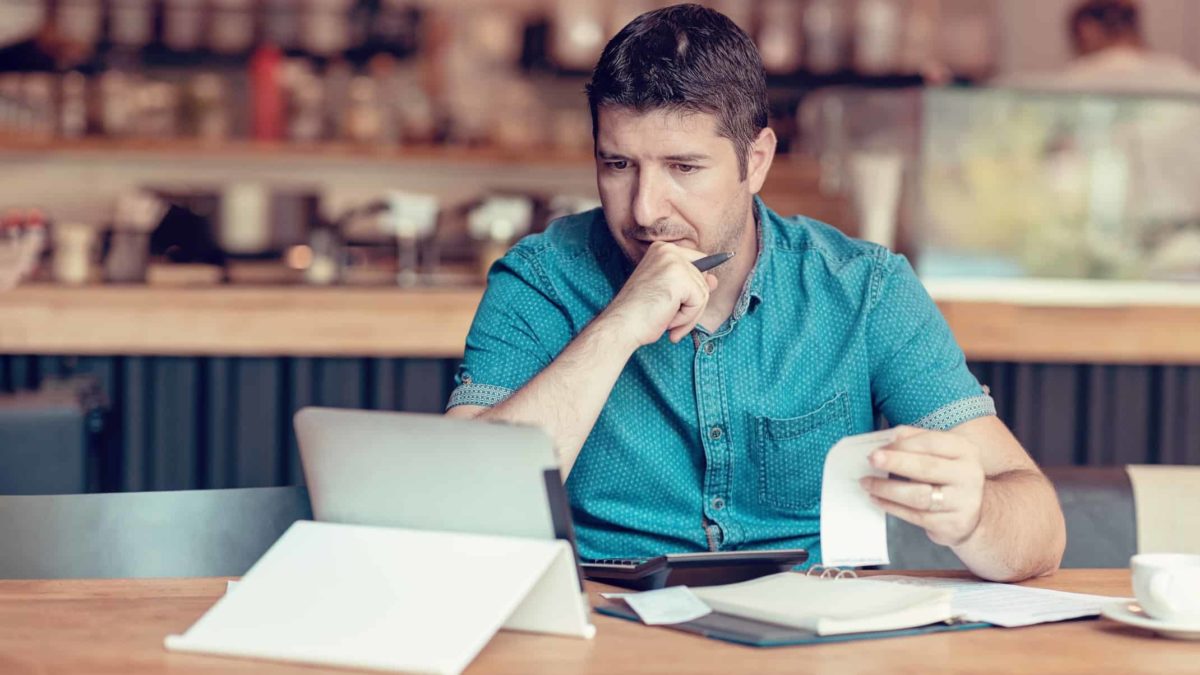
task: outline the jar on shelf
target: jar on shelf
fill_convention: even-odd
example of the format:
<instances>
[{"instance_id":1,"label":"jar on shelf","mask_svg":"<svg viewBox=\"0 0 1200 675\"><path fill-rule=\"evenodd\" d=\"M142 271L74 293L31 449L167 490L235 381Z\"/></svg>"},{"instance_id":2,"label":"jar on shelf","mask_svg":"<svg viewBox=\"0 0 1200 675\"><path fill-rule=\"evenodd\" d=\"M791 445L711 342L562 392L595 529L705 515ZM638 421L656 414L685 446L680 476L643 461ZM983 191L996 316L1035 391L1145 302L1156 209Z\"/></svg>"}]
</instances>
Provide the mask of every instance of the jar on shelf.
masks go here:
<instances>
[{"instance_id":1,"label":"jar on shelf","mask_svg":"<svg viewBox=\"0 0 1200 675\"><path fill-rule=\"evenodd\" d=\"M841 0L812 0L805 8L803 18L805 53L804 61L808 70L816 74L832 74L844 68L847 42L845 7Z\"/></svg>"},{"instance_id":2,"label":"jar on shelf","mask_svg":"<svg viewBox=\"0 0 1200 675\"><path fill-rule=\"evenodd\" d=\"M855 11L854 66L859 74L879 76L895 73L898 69L898 59L900 55L903 16L897 0L859 0Z\"/></svg>"},{"instance_id":3,"label":"jar on shelf","mask_svg":"<svg viewBox=\"0 0 1200 675\"><path fill-rule=\"evenodd\" d=\"M609 36L605 33L604 4L588 0L556 0L554 7L551 30L551 54L555 63L564 68L575 70L590 70L595 64Z\"/></svg>"},{"instance_id":4,"label":"jar on shelf","mask_svg":"<svg viewBox=\"0 0 1200 675\"><path fill-rule=\"evenodd\" d=\"M785 74L794 72L800 68L803 58L803 35L801 25L801 6L792 0L765 0L760 7L761 16L760 25L756 40L764 68L770 74Z\"/></svg>"},{"instance_id":5,"label":"jar on shelf","mask_svg":"<svg viewBox=\"0 0 1200 675\"><path fill-rule=\"evenodd\" d=\"M59 0L56 17L56 27L63 39L73 43L89 46L95 45L100 41L102 26L102 9L101 0Z\"/></svg>"},{"instance_id":6,"label":"jar on shelf","mask_svg":"<svg viewBox=\"0 0 1200 675\"><path fill-rule=\"evenodd\" d=\"M222 54L238 54L248 52L254 45L255 18L254 13L254 0L211 0L211 22L209 36L209 44L213 51Z\"/></svg>"},{"instance_id":7,"label":"jar on shelf","mask_svg":"<svg viewBox=\"0 0 1200 675\"><path fill-rule=\"evenodd\" d=\"M204 0L165 0L163 11L163 40L167 47L175 51L184 52L197 50L202 46L204 19Z\"/></svg>"},{"instance_id":8,"label":"jar on shelf","mask_svg":"<svg viewBox=\"0 0 1200 675\"><path fill-rule=\"evenodd\" d=\"M350 32L349 14L353 0L308 0L303 6L301 30L303 47L310 53L321 56L330 56L343 53L350 47ZM296 7L300 9L301 3L297 0Z\"/></svg>"},{"instance_id":9,"label":"jar on shelf","mask_svg":"<svg viewBox=\"0 0 1200 675\"><path fill-rule=\"evenodd\" d=\"M136 49L144 46L153 41L154 21L154 5L152 0L121 0L110 4L109 21L109 39L117 46Z\"/></svg>"}]
</instances>

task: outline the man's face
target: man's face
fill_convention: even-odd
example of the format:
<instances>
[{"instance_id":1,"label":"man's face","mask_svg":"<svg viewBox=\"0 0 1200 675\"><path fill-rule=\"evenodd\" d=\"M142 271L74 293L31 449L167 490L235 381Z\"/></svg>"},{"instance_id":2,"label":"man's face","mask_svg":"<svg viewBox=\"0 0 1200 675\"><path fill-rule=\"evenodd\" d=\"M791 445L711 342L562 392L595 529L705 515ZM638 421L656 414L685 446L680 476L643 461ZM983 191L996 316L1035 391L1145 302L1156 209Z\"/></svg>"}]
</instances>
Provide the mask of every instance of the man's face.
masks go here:
<instances>
[{"instance_id":1,"label":"man's face","mask_svg":"<svg viewBox=\"0 0 1200 675\"><path fill-rule=\"evenodd\" d=\"M708 114L658 110L641 113L625 107L601 106L598 112L598 130L596 142L597 181L603 209L612 234L628 258L637 264L654 241L666 241L705 253L735 251L747 227L754 227L751 212L752 195L747 181L740 179L738 159L732 141L717 134L717 118Z\"/></svg>"}]
</instances>

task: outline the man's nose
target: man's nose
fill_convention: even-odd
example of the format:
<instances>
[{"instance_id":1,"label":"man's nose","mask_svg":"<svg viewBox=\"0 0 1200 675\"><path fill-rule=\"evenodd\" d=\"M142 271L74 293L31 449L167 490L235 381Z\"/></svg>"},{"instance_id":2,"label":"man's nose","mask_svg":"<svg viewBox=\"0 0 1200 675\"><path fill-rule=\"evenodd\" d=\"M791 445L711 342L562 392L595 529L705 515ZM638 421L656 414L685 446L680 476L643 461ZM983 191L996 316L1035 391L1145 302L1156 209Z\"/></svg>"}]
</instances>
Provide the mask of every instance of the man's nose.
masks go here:
<instances>
[{"instance_id":1,"label":"man's nose","mask_svg":"<svg viewBox=\"0 0 1200 675\"><path fill-rule=\"evenodd\" d=\"M658 171L651 169L642 169L639 173L634 189L633 202L633 216L638 226L647 228L670 217L671 211L663 178Z\"/></svg>"}]
</instances>

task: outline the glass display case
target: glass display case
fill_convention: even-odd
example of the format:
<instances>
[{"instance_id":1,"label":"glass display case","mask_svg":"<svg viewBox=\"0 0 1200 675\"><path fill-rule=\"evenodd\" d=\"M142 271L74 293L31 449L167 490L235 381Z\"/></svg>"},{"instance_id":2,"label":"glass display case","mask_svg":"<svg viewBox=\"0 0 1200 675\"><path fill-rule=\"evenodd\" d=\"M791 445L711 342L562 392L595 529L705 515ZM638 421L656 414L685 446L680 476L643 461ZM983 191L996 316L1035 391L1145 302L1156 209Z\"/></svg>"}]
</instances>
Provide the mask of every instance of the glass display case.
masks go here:
<instances>
[{"instance_id":1,"label":"glass display case","mask_svg":"<svg viewBox=\"0 0 1200 675\"><path fill-rule=\"evenodd\" d=\"M931 89L924 92L911 209L907 219L913 226L918 271L924 279L982 277L1200 281L1200 162L1200 99L1037 93L997 89Z\"/></svg>"}]
</instances>

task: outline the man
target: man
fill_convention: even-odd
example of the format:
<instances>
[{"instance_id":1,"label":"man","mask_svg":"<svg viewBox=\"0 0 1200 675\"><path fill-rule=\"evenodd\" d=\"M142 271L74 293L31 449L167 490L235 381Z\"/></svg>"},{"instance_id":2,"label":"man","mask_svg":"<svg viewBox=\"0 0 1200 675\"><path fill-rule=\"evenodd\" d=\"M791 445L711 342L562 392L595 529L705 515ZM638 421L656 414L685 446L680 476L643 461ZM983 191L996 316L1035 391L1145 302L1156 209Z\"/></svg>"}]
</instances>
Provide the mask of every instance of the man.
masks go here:
<instances>
[{"instance_id":1,"label":"man","mask_svg":"<svg viewBox=\"0 0 1200 675\"><path fill-rule=\"evenodd\" d=\"M1087 0L1076 7L1067 24L1075 59L1064 68L1057 72L1020 74L1001 79L997 85L1042 90L1118 94L1200 94L1200 72L1182 58L1149 50L1142 31L1140 5L1134 0Z\"/></svg>"},{"instance_id":2,"label":"man","mask_svg":"<svg viewBox=\"0 0 1200 675\"><path fill-rule=\"evenodd\" d=\"M885 510L925 528L934 541L952 547L972 571L989 579L1016 579L1051 572L1060 561L1066 535L1053 489L994 413L994 405L970 373L943 319L903 258L806 218L782 219L756 197L771 166L777 139L768 124L765 74L753 42L725 16L695 4L644 13L607 44L589 87L601 209L555 221L545 233L525 238L495 265L469 336L448 415L538 425L551 434L560 455L583 558L642 557L675 551L807 547L819 561L819 507L824 456L840 437L874 430L877 411L904 427L895 443L873 456L874 465L906 480L868 480L863 485ZM737 254L710 274L701 274L691 262L720 250Z\"/></svg>"}]
</instances>

